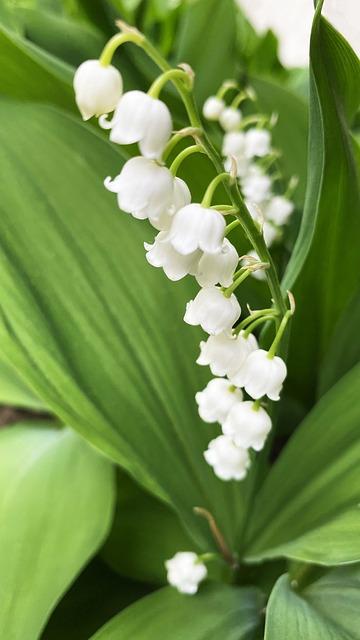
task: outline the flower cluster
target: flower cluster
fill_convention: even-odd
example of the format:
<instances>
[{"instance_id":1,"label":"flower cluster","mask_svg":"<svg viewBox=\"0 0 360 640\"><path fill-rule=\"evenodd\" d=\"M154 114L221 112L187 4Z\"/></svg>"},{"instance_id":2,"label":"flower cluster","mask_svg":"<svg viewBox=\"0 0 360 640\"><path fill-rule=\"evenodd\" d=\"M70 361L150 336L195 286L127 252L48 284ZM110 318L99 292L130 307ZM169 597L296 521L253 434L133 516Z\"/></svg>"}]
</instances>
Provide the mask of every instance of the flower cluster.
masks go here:
<instances>
[{"instance_id":1,"label":"flower cluster","mask_svg":"<svg viewBox=\"0 0 360 640\"><path fill-rule=\"evenodd\" d=\"M241 308L235 292L246 277L271 266L256 256L247 255L245 265L227 236L241 221L241 213L261 223L265 239L270 243L265 223L278 226L286 222L293 208L286 198L272 195L272 182L261 166L261 160L271 155L271 133L264 128L246 128L238 106L240 99L227 108L221 96L209 98L204 105L204 114L209 119L218 120L226 132L223 145L226 172L218 173L210 183L201 202L193 202L189 186L176 174L181 164L191 153L209 153L204 132L194 125L174 134L171 113L159 96L164 85L170 80L180 82L180 94L191 92L193 77L188 67L167 70L154 81L147 93L137 90L123 92L122 74L109 63L117 45L129 40L141 45L144 37L132 29L130 34L115 36L108 44L99 60L87 60L75 71L74 84L77 104L84 119L98 115L100 126L108 130L112 142L123 145L138 144L139 154L126 162L117 176L104 179L105 188L116 194L119 209L135 218L148 221L157 232L152 243L144 242L147 262L157 268L161 268L170 280L176 281L190 274L195 278L200 288L196 296L185 306L184 321L191 325L199 325L209 337L200 343L199 365L209 366L214 377L195 398L200 416L205 423L220 423L222 433L210 442L203 456L221 480L243 480L250 466L252 453L262 450L271 427L271 418L262 404L266 398L277 402L286 374L286 365L276 353L291 310L279 316L279 309L274 307L253 312L240 321ZM169 582L185 593L195 593L201 580L206 577L207 571L202 559L192 552L180 552L166 563ZM212 201L217 185L227 181L230 192L238 177L247 202L250 216L240 198L240 209L234 208L234 204L213 205ZM269 351L260 348L253 330L264 321L276 321L277 330ZM192 135L196 143L180 152L168 167L167 159L185 135ZM260 246L263 256L268 255L264 241ZM226 215L236 216L234 221L227 225Z\"/></svg>"}]
</instances>

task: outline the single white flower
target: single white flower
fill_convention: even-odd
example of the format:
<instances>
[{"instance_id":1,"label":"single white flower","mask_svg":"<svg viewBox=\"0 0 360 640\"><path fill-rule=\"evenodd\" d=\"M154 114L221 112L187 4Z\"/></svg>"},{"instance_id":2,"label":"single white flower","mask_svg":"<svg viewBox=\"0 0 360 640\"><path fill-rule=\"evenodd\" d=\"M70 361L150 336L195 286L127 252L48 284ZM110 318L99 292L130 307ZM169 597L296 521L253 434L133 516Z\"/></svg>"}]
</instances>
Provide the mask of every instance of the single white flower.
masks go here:
<instances>
[{"instance_id":1,"label":"single white flower","mask_svg":"<svg viewBox=\"0 0 360 640\"><path fill-rule=\"evenodd\" d=\"M225 420L230 410L234 405L242 401L243 395L241 389L235 389L227 379L223 378L213 378L202 391L196 393L195 398L198 405L199 416L206 422L209 423L219 422L221 425Z\"/></svg>"},{"instance_id":2,"label":"single white flower","mask_svg":"<svg viewBox=\"0 0 360 640\"><path fill-rule=\"evenodd\" d=\"M212 335L216 335L231 329L233 325L238 319L241 313L241 308L234 294L226 298L220 288L214 287L207 287L200 290L194 299L187 303L184 317L184 321L191 325L200 325L204 331Z\"/></svg>"},{"instance_id":3,"label":"single white flower","mask_svg":"<svg viewBox=\"0 0 360 640\"><path fill-rule=\"evenodd\" d=\"M117 69L111 65L105 66L101 64L98 59L92 59L84 62L79 66L75 73L73 81L76 102L79 109L84 120L88 120L93 116L98 116L109 113L114 110L121 96L123 87L122 79L121 75Z\"/></svg>"},{"instance_id":4,"label":"single white flower","mask_svg":"<svg viewBox=\"0 0 360 640\"><path fill-rule=\"evenodd\" d=\"M224 233L226 224L223 215L214 209L206 208L198 204L192 203L178 210L174 217L169 234L169 238L174 248L180 253L184 255L192 253L198 248L207 253L215 253L221 249L224 237Z\"/></svg>"},{"instance_id":5,"label":"single white flower","mask_svg":"<svg viewBox=\"0 0 360 640\"><path fill-rule=\"evenodd\" d=\"M165 564L167 571L167 579L170 585L178 589L179 592L192 595L196 593L198 589L199 583L205 579L207 575L207 568L196 553L192 552L178 552L170 559L165 562Z\"/></svg>"},{"instance_id":6,"label":"single white flower","mask_svg":"<svg viewBox=\"0 0 360 640\"><path fill-rule=\"evenodd\" d=\"M237 336L227 333L222 333L215 336L211 336L205 341L200 341L200 354L196 362L201 365L209 365L212 373L216 376L226 376L230 379L231 383L235 384L236 374L242 369L247 357L250 353L258 348L257 339L251 334L245 339L244 332L240 332Z\"/></svg>"},{"instance_id":7,"label":"single white flower","mask_svg":"<svg viewBox=\"0 0 360 640\"><path fill-rule=\"evenodd\" d=\"M242 118L242 114L239 110L232 107L226 107L222 112L219 117L219 121L223 129L228 132L236 130L238 128Z\"/></svg>"},{"instance_id":8,"label":"single white flower","mask_svg":"<svg viewBox=\"0 0 360 640\"><path fill-rule=\"evenodd\" d=\"M256 279L260 281L265 281L266 279L265 269L258 269L251 272L251 276ZM251 250L247 252L247 255L254 258L258 261L260 261L260 259L256 251L255 250ZM242 266L247 266L250 262L245 259L243 260L242 261Z\"/></svg>"},{"instance_id":9,"label":"single white flower","mask_svg":"<svg viewBox=\"0 0 360 640\"><path fill-rule=\"evenodd\" d=\"M236 156L232 156L225 159L224 164L225 171L229 173L233 170L233 160L235 157L237 172L237 177L243 179L248 173L250 164L250 160L243 155Z\"/></svg>"},{"instance_id":10,"label":"single white flower","mask_svg":"<svg viewBox=\"0 0 360 640\"><path fill-rule=\"evenodd\" d=\"M196 279L200 286L204 287L219 284L225 287L229 287L233 281L233 276L239 261L239 257L235 247L231 244L227 238L224 238L221 249L215 253L204 253L199 261L195 275Z\"/></svg>"},{"instance_id":11,"label":"single white flower","mask_svg":"<svg viewBox=\"0 0 360 640\"><path fill-rule=\"evenodd\" d=\"M217 121L225 107L225 104L223 100L215 96L208 97L203 106L203 116L208 120L213 121Z\"/></svg>"},{"instance_id":12,"label":"single white flower","mask_svg":"<svg viewBox=\"0 0 360 640\"><path fill-rule=\"evenodd\" d=\"M102 127L111 129L110 140L119 144L127 144L138 143L142 155L151 159L160 159L172 132L172 121L169 109L164 102L150 96L146 93L138 90L134 90L125 93L120 99L111 122L107 122L103 117L99 122Z\"/></svg>"},{"instance_id":13,"label":"single white flower","mask_svg":"<svg viewBox=\"0 0 360 640\"><path fill-rule=\"evenodd\" d=\"M139 219L144 219L148 218L153 226L158 229L165 229L169 226L176 207L189 201L191 196L187 186L180 178L174 178L168 169L147 158L138 156L126 161L119 175L112 180L109 176L104 183L107 189L117 194L119 208Z\"/></svg>"},{"instance_id":14,"label":"single white flower","mask_svg":"<svg viewBox=\"0 0 360 640\"><path fill-rule=\"evenodd\" d=\"M262 227L262 231L265 242L268 248L269 248L278 237L279 235L279 229L270 222L266 221L264 221Z\"/></svg>"},{"instance_id":15,"label":"single white flower","mask_svg":"<svg viewBox=\"0 0 360 640\"><path fill-rule=\"evenodd\" d=\"M245 155L245 133L241 131L232 131L225 134L223 139L222 152L223 156L234 156L237 158Z\"/></svg>"},{"instance_id":16,"label":"single white flower","mask_svg":"<svg viewBox=\"0 0 360 640\"><path fill-rule=\"evenodd\" d=\"M277 356L270 358L268 356L268 352L262 349L258 349L250 354L247 359L245 364L244 381L244 387L247 393L254 399L258 399L266 395L273 401L278 401L280 398L280 393L287 374L286 364L281 358Z\"/></svg>"},{"instance_id":17,"label":"single white flower","mask_svg":"<svg viewBox=\"0 0 360 640\"><path fill-rule=\"evenodd\" d=\"M285 225L288 221L294 209L294 204L283 196L273 196L267 205L265 211L267 219L275 224L280 226Z\"/></svg>"},{"instance_id":18,"label":"single white flower","mask_svg":"<svg viewBox=\"0 0 360 640\"><path fill-rule=\"evenodd\" d=\"M248 451L242 447L238 447L230 437L225 435L221 435L214 439L209 444L208 449L204 452L204 456L207 463L212 466L216 475L221 479L226 481L231 480L242 480L246 475L251 462Z\"/></svg>"},{"instance_id":19,"label":"single white flower","mask_svg":"<svg viewBox=\"0 0 360 640\"><path fill-rule=\"evenodd\" d=\"M271 136L268 130L263 129L251 128L245 134L245 155L249 158L259 157L263 157L269 154L271 150Z\"/></svg>"},{"instance_id":20,"label":"single white flower","mask_svg":"<svg viewBox=\"0 0 360 640\"><path fill-rule=\"evenodd\" d=\"M222 426L223 433L232 438L236 445L245 449L252 448L256 451L260 451L263 447L267 436L271 429L272 424L268 413L261 407L256 407L252 401L247 401L234 405L230 410Z\"/></svg>"},{"instance_id":21,"label":"single white flower","mask_svg":"<svg viewBox=\"0 0 360 640\"><path fill-rule=\"evenodd\" d=\"M143 243L147 252L146 257L147 261L154 267L162 267L166 276L171 280L176 282L188 274L194 275L196 271L201 252L198 250L191 254L185 255L179 254L173 247L169 241L167 231L161 231L155 238L153 244Z\"/></svg>"},{"instance_id":22,"label":"single white flower","mask_svg":"<svg viewBox=\"0 0 360 640\"><path fill-rule=\"evenodd\" d=\"M250 214L254 221L261 225L262 225L264 221L264 217L262 209L259 205L255 203L245 199L245 203L248 210Z\"/></svg>"},{"instance_id":23,"label":"single white flower","mask_svg":"<svg viewBox=\"0 0 360 640\"><path fill-rule=\"evenodd\" d=\"M272 182L270 177L262 172L259 168L254 165L252 165L247 175L242 179L242 190L246 199L256 204L262 203L270 197Z\"/></svg>"}]
</instances>

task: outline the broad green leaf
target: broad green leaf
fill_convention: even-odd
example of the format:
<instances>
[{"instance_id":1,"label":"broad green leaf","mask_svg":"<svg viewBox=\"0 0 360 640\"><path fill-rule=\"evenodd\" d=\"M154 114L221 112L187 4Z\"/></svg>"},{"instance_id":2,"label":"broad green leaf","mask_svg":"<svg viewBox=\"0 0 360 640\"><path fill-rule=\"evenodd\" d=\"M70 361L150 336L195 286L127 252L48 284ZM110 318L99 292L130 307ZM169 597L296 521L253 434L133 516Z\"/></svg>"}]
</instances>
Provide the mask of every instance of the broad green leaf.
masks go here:
<instances>
[{"instance_id":1,"label":"broad green leaf","mask_svg":"<svg viewBox=\"0 0 360 640\"><path fill-rule=\"evenodd\" d=\"M185 324L182 320L186 301L193 297L195 286L191 279L173 284L160 271L149 266L145 260L143 242L154 238L154 229L118 211L115 197L103 188L103 177L117 174L121 166L119 150L82 125L46 106L0 105L0 112L7 124L0 132L1 200L0 231L1 343L3 356L12 363L49 408L120 464L140 483L174 508L199 544L206 548L214 544L206 522L193 514L193 506L205 507L213 513L230 546L239 538L244 514L246 483L224 483L217 479L203 458L203 452L211 438L220 431L216 426L205 426L198 417L194 396L205 384L210 373L195 364L202 332Z\"/></svg>"},{"instance_id":2,"label":"broad green leaf","mask_svg":"<svg viewBox=\"0 0 360 640\"><path fill-rule=\"evenodd\" d=\"M360 557L360 469L359 465L360 447L360 406L358 401L360 392L360 364L359 364L324 396L296 431L272 468L256 499L254 510L247 537L246 556L250 560L283 556L327 565L358 561Z\"/></svg>"},{"instance_id":3,"label":"broad green leaf","mask_svg":"<svg viewBox=\"0 0 360 640\"><path fill-rule=\"evenodd\" d=\"M111 465L82 439L69 429L57 429L45 426L34 426L33 421L4 429L0 433L0 571L0 627L1 637L13 640L36 640L55 604L102 542L110 526L113 501L113 477Z\"/></svg>"},{"instance_id":4,"label":"broad green leaf","mask_svg":"<svg viewBox=\"0 0 360 640\"><path fill-rule=\"evenodd\" d=\"M311 40L310 65L310 117L309 174L305 209L300 233L283 283L284 289L292 289L297 301L297 310L293 323L290 350L290 383L298 397L300 392L310 405L313 400L317 384L317 371L327 349L336 323L347 304L358 288L360 264L360 253L358 249L360 240L360 196L359 181L349 128L360 103L360 62L345 40L321 16L322 2L319 1L315 15Z\"/></svg>"},{"instance_id":5,"label":"broad green leaf","mask_svg":"<svg viewBox=\"0 0 360 640\"><path fill-rule=\"evenodd\" d=\"M40 409L44 409L44 404L23 381L11 365L5 362L0 360L0 404L15 406L21 408Z\"/></svg>"},{"instance_id":6,"label":"broad green leaf","mask_svg":"<svg viewBox=\"0 0 360 640\"><path fill-rule=\"evenodd\" d=\"M165 560L172 557L178 550L194 549L194 544L184 530L178 517L164 504L143 490L122 472L118 478L117 503L111 531L103 548L101 554L110 567L124 576L137 580L158 584L166 583Z\"/></svg>"},{"instance_id":7,"label":"broad green leaf","mask_svg":"<svg viewBox=\"0 0 360 640\"><path fill-rule=\"evenodd\" d=\"M360 640L359 620L360 598L360 570L358 566L333 570L300 592L295 591L292 587L288 576L284 575L279 579L274 588L267 607L265 640Z\"/></svg>"},{"instance_id":8,"label":"broad green leaf","mask_svg":"<svg viewBox=\"0 0 360 640\"><path fill-rule=\"evenodd\" d=\"M177 63L186 62L192 66L196 74L195 93L201 105L209 95L213 94L224 80L234 77L236 69L236 12L233 0L224 0L220 3L216 0L197 0L197 2L189 3L182 15L178 28L178 36L174 54Z\"/></svg>"},{"instance_id":9,"label":"broad green leaf","mask_svg":"<svg viewBox=\"0 0 360 640\"><path fill-rule=\"evenodd\" d=\"M350 302L342 315L336 328L328 350L325 355L321 368L319 383L319 394L322 395L348 371L360 361L360 342L359 337L360 315L360 289L355 296Z\"/></svg>"},{"instance_id":10,"label":"broad green leaf","mask_svg":"<svg viewBox=\"0 0 360 640\"><path fill-rule=\"evenodd\" d=\"M0 94L21 100L48 102L72 110L76 110L72 87L72 69L55 58L47 54L39 48L25 40L20 36L0 25L0 56L1 60L0 71Z\"/></svg>"},{"instance_id":11,"label":"broad green leaf","mask_svg":"<svg viewBox=\"0 0 360 640\"><path fill-rule=\"evenodd\" d=\"M157 640L162 637L168 640L219 640L252 640L259 624L259 618L262 602L258 592L253 589L243 589L216 584L203 585L195 598L180 594L173 588L167 587L139 601L117 616L94 635L92 640L138 640Z\"/></svg>"},{"instance_id":12,"label":"broad green leaf","mask_svg":"<svg viewBox=\"0 0 360 640\"><path fill-rule=\"evenodd\" d=\"M86 640L120 610L128 606L138 599L146 595L149 590L147 586L124 579L110 570L99 558L95 558L84 570L61 600L53 612L41 636L41 640Z\"/></svg>"}]
</instances>

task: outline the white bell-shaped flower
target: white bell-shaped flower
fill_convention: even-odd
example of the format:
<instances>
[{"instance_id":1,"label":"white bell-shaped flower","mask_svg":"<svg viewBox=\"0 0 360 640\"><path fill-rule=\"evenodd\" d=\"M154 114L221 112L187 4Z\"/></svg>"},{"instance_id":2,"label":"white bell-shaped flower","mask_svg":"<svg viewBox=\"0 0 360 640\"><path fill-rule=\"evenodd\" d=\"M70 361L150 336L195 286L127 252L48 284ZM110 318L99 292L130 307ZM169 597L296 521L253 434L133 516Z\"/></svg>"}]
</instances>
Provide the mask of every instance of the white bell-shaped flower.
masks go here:
<instances>
[{"instance_id":1,"label":"white bell-shaped flower","mask_svg":"<svg viewBox=\"0 0 360 640\"><path fill-rule=\"evenodd\" d=\"M250 333L248 337L244 337L244 332L240 332L237 336L227 333L222 333L215 336L211 336L205 341L200 342L200 354L196 362L201 365L208 365L214 376L227 376L235 385L236 374L242 369L247 357L250 353L258 348L257 339Z\"/></svg>"},{"instance_id":2,"label":"white bell-shaped flower","mask_svg":"<svg viewBox=\"0 0 360 640\"><path fill-rule=\"evenodd\" d=\"M258 349L250 354L246 360L244 376L244 387L247 393L254 399L258 399L266 395L273 401L278 401L280 398L280 393L287 374L287 370L285 362L279 356L271 357L268 356L268 352L262 349Z\"/></svg>"},{"instance_id":3,"label":"white bell-shaped flower","mask_svg":"<svg viewBox=\"0 0 360 640\"><path fill-rule=\"evenodd\" d=\"M251 448L259 452L263 448L267 436L271 429L272 424L269 415L262 407L256 407L252 401L247 401L234 405L230 410L222 426L223 433L232 438L236 445L245 449Z\"/></svg>"},{"instance_id":4,"label":"white bell-shaped flower","mask_svg":"<svg viewBox=\"0 0 360 640\"><path fill-rule=\"evenodd\" d=\"M187 303L184 317L184 321L191 325L200 325L204 331L211 335L216 335L225 331L229 331L240 316L241 312L240 306L234 294L226 298L220 288L214 287L207 287L200 290L195 299Z\"/></svg>"},{"instance_id":5,"label":"white bell-shaped flower","mask_svg":"<svg viewBox=\"0 0 360 640\"><path fill-rule=\"evenodd\" d=\"M176 588L181 593L193 595L197 592L199 584L207 577L207 568L196 553L192 552L178 552L170 559L165 562L165 564L167 571L167 579L170 585Z\"/></svg>"},{"instance_id":6,"label":"white bell-shaped flower","mask_svg":"<svg viewBox=\"0 0 360 640\"><path fill-rule=\"evenodd\" d=\"M225 107L225 104L223 100L215 96L209 96L206 100L203 106L203 116L208 120L213 121L217 121Z\"/></svg>"},{"instance_id":7,"label":"white bell-shaped flower","mask_svg":"<svg viewBox=\"0 0 360 640\"><path fill-rule=\"evenodd\" d=\"M226 107L222 112L219 117L219 121L223 129L227 132L231 131L235 131L239 126L242 119L242 115L240 111L232 107Z\"/></svg>"},{"instance_id":8,"label":"white bell-shaped flower","mask_svg":"<svg viewBox=\"0 0 360 640\"><path fill-rule=\"evenodd\" d=\"M262 231L265 242L268 248L269 247L270 247L279 236L279 229L275 226L271 222L265 221L262 226Z\"/></svg>"},{"instance_id":9,"label":"white bell-shaped flower","mask_svg":"<svg viewBox=\"0 0 360 640\"><path fill-rule=\"evenodd\" d=\"M232 131L225 134L223 139L222 152L223 156L234 156L237 158L245 155L245 133L241 131Z\"/></svg>"},{"instance_id":10,"label":"white bell-shaped flower","mask_svg":"<svg viewBox=\"0 0 360 640\"><path fill-rule=\"evenodd\" d=\"M150 96L146 93L138 90L134 90L125 93L120 99L111 122L101 119L100 123L103 128L111 128L110 140L119 144L129 144L138 143L142 155L151 159L160 159L172 132L172 120L169 109L164 102Z\"/></svg>"},{"instance_id":11,"label":"white bell-shaped flower","mask_svg":"<svg viewBox=\"0 0 360 640\"><path fill-rule=\"evenodd\" d=\"M269 154L271 150L271 136L268 130L263 129L251 128L245 134L245 155L249 158L259 157L263 157Z\"/></svg>"},{"instance_id":12,"label":"white bell-shaped flower","mask_svg":"<svg viewBox=\"0 0 360 640\"><path fill-rule=\"evenodd\" d=\"M197 269L198 262L201 255L201 251L197 250L193 253L185 256L177 252L168 240L168 233L162 230L155 238L153 244L143 243L147 252L146 257L147 261L154 267L162 267L166 276L171 280L176 282L188 274L194 275Z\"/></svg>"},{"instance_id":13,"label":"white bell-shaped flower","mask_svg":"<svg viewBox=\"0 0 360 640\"><path fill-rule=\"evenodd\" d=\"M272 197L266 207L265 212L267 219L275 224L280 226L285 225L288 221L294 209L293 203L283 196L276 195Z\"/></svg>"},{"instance_id":14,"label":"white bell-shaped flower","mask_svg":"<svg viewBox=\"0 0 360 640\"><path fill-rule=\"evenodd\" d=\"M229 173L233 171L233 162L235 158L236 164L236 169L237 177L241 179L245 177L248 173L250 164L250 160L243 155L239 155L237 156L232 156L225 159L224 164L225 171Z\"/></svg>"},{"instance_id":15,"label":"white bell-shaped flower","mask_svg":"<svg viewBox=\"0 0 360 640\"><path fill-rule=\"evenodd\" d=\"M132 214L135 218L142 219L148 218L155 228L166 229L169 225L176 207L190 199L190 193L185 183L179 179L173 177L170 171L165 167L161 166L154 161L141 156L137 156L127 161L124 165L119 175L112 181L108 176L104 183L107 189L117 194L118 204L123 211Z\"/></svg>"},{"instance_id":16,"label":"white bell-shaped flower","mask_svg":"<svg viewBox=\"0 0 360 640\"><path fill-rule=\"evenodd\" d=\"M216 475L221 479L226 481L233 480L240 480L244 479L251 462L248 451L242 447L238 447L230 437L225 435L221 435L214 439L210 442L208 448L204 453L205 460L213 469Z\"/></svg>"},{"instance_id":17,"label":"white bell-shaped flower","mask_svg":"<svg viewBox=\"0 0 360 640\"><path fill-rule=\"evenodd\" d=\"M105 66L100 63L98 59L92 59L84 62L79 66L75 73L73 81L76 102L79 109L84 120L88 120L93 116L98 116L109 113L114 110L122 94L123 84L121 75L117 69L111 65Z\"/></svg>"},{"instance_id":18,"label":"white bell-shaped flower","mask_svg":"<svg viewBox=\"0 0 360 640\"><path fill-rule=\"evenodd\" d=\"M178 210L174 217L169 234L169 238L175 250L184 255L193 253L197 248L207 253L214 253L221 250L223 242L226 223L223 215L214 209L206 208L198 204L192 203Z\"/></svg>"},{"instance_id":19,"label":"white bell-shaped flower","mask_svg":"<svg viewBox=\"0 0 360 640\"><path fill-rule=\"evenodd\" d=\"M198 266L195 275L196 279L200 286L204 287L219 284L225 287L229 287L233 281L233 276L239 261L239 257L235 247L231 244L227 238L224 238L221 249L215 253L204 253L198 262Z\"/></svg>"},{"instance_id":20,"label":"white bell-shaped flower","mask_svg":"<svg viewBox=\"0 0 360 640\"><path fill-rule=\"evenodd\" d=\"M206 422L209 423L219 422L221 424L225 421L230 410L234 405L242 401L243 395L241 390L234 388L228 380L224 378L213 378L202 391L196 393L195 398L198 405L199 416Z\"/></svg>"},{"instance_id":21,"label":"white bell-shaped flower","mask_svg":"<svg viewBox=\"0 0 360 640\"><path fill-rule=\"evenodd\" d=\"M256 204L261 203L270 198L272 182L270 177L262 172L259 168L253 165L246 176L242 179L242 190L246 199Z\"/></svg>"}]
</instances>

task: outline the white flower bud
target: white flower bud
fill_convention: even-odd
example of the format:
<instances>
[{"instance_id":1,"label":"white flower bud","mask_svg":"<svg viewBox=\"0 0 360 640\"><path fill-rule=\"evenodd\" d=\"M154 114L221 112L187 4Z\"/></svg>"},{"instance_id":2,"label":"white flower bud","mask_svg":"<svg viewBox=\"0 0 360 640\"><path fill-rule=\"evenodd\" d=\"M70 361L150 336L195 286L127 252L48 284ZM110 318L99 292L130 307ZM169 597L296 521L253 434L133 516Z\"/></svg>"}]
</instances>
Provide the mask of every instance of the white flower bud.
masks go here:
<instances>
[{"instance_id":1,"label":"white flower bud","mask_svg":"<svg viewBox=\"0 0 360 640\"><path fill-rule=\"evenodd\" d=\"M76 102L79 109L84 120L88 120L93 116L98 116L109 113L114 110L121 96L123 85L121 75L117 69L110 65L104 66L96 59L92 59L84 62L79 66L75 73L73 81Z\"/></svg>"},{"instance_id":2,"label":"white flower bud","mask_svg":"<svg viewBox=\"0 0 360 640\"><path fill-rule=\"evenodd\" d=\"M204 331L212 335L216 335L231 329L233 325L238 319L241 313L241 308L234 294L229 297L225 297L221 290L216 287L207 287L200 290L195 299L187 303L184 317L184 321L191 325L200 325Z\"/></svg>"},{"instance_id":3,"label":"white flower bud","mask_svg":"<svg viewBox=\"0 0 360 640\"><path fill-rule=\"evenodd\" d=\"M224 434L231 437L236 445L245 449L252 448L256 451L260 451L263 447L267 436L271 429L272 424L268 413L261 407L256 408L251 400L234 405L230 410L225 421L222 425L222 429Z\"/></svg>"},{"instance_id":4,"label":"white flower bud","mask_svg":"<svg viewBox=\"0 0 360 640\"><path fill-rule=\"evenodd\" d=\"M258 349L250 354L247 359L245 364L244 381L244 387L247 393L254 399L258 399L266 395L273 401L278 401L280 398L280 393L287 374L287 370L285 362L278 356L271 358L268 357L268 352L262 349Z\"/></svg>"},{"instance_id":5,"label":"white flower bud","mask_svg":"<svg viewBox=\"0 0 360 640\"><path fill-rule=\"evenodd\" d=\"M265 221L262 226L262 231L265 242L268 248L269 248L278 237L279 235L279 229L272 224L271 222Z\"/></svg>"},{"instance_id":6,"label":"white flower bud","mask_svg":"<svg viewBox=\"0 0 360 640\"><path fill-rule=\"evenodd\" d=\"M224 130L228 132L236 130L238 128L242 118L241 112L237 109L230 107L226 107L222 112L219 118L219 121Z\"/></svg>"},{"instance_id":7,"label":"white flower bud","mask_svg":"<svg viewBox=\"0 0 360 640\"><path fill-rule=\"evenodd\" d=\"M209 336L208 340L200 342L200 354L196 362L201 365L209 365L212 373L216 376L226 376L230 379L231 383L235 384L236 374L242 369L247 357L250 353L258 348L257 339L251 333L246 339L243 332L236 336L224 333L214 336Z\"/></svg>"},{"instance_id":8,"label":"white flower bud","mask_svg":"<svg viewBox=\"0 0 360 640\"><path fill-rule=\"evenodd\" d=\"M233 131L225 134L223 139L222 154L225 156L234 156L237 158L243 156L245 152L245 136L244 132L240 131Z\"/></svg>"},{"instance_id":9,"label":"white flower bud","mask_svg":"<svg viewBox=\"0 0 360 640\"><path fill-rule=\"evenodd\" d=\"M153 245L144 242L144 246L147 252L146 257L147 261L154 267L162 267L167 277L173 281L177 281L189 274L193 275L196 270L201 253L198 249L193 253L185 256L175 251L168 238L168 232L162 231L155 237Z\"/></svg>"},{"instance_id":10,"label":"white flower bud","mask_svg":"<svg viewBox=\"0 0 360 640\"><path fill-rule=\"evenodd\" d=\"M226 224L223 216L217 211L213 209L203 207L199 204L192 203L186 206L177 211L174 217L169 234L169 238L175 250L184 255L192 253L198 248L207 253L215 253L221 249L224 237L224 233Z\"/></svg>"},{"instance_id":11,"label":"white flower bud","mask_svg":"<svg viewBox=\"0 0 360 640\"><path fill-rule=\"evenodd\" d=\"M192 595L196 593L198 589L199 583L205 579L207 575L207 568L196 553L190 552L179 552L174 555L174 557L166 561L165 564L167 571L167 579L170 585L178 589L179 592Z\"/></svg>"},{"instance_id":12,"label":"white flower bud","mask_svg":"<svg viewBox=\"0 0 360 640\"><path fill-rule=\"evenodd\" d=\"M231 173L233 166L233 158L235 158L236 162L237 173L237 177L242 178L248 174L250 161L244 155L235 156L226 158L224 162L224 167L226 172Z\"/></svg>"},{"instance_id":13,"label":"white flower bud","mask_svg":"<svg viewBox=\"0 0 360 640\"><path fill-rule=\"evenodd\" d=\"M277 196L272 197L266 207L265 212L267 219L271 221L275 224L280 226L284 225L288 222L289 218L292 213L294 209L293 203L283 196Z\"/></svg>"},{"instance_id":14,"label":"white flower bud","mask_svg":"<svg viewBox=\"0 0 360 640\"><path fill-rule=\"evenodd\" d=\"M248 158L259 157L263 157L269 154L271 149L271 136L268 130L262 129L252 128L247 131L245 135L245 154Z\"/></svg>"},{"instance_id":15,"label":"white flower bud","mask_svg":"<svg viewBox=\"0 0 360 640\"><path fill-rule=\"evenodd\" d=\"M215 96L210 96L205 102L203 106L203 116L208 120L213 121L217 121L225 107L225 104L223 100Z\"/></svg>"},{"instance_id":16,"label":"white flower bud","mask_svg":"<svg viewBox=\"0 0 360 640\"><path fill-rule=\"evenodd\" d=\"M221 425L225 420L230 410L234 405L242 401L243 395L240 389L235 389L227 379L223 378L215 378L210 380L206 387L195 395L195 399L198 405L199 414L203 421L210 423L219 422Z\"/></svg>"},{"instance_id":17,"label":"white flower bud","mask_svg":"<svg viewBox=\"0 0 360 640\"><path fill-rule=\"evenodd\" d=\"M112 181L108 176L104 183L107 189L117 194L119 208L123 211L131 214L138 219L148 219L156 229L165 229L169 227L171 218L177 206L181 206L190 200L190 193L185 183L178 178L174 178L167 168L159 165L154 161L141 156L137 156L127 161L124 165L119 175Z\"/></svg>"},{"instance_id":18,"label":"white flower bud","mask_svg":"<svg viewBox=\"0 0 360 640\"><path fill-rule=\"evenodd\" d=\"M129 144L138 143L142 155L151 159L160 159L172 132L172 119L168 108L165 103L141 91L134 90L125 93L120 99L111 122L100 119L100 125L104 128L111 128L110 141L121 144Z\"/></svg>"},{"instance_id":19,"label":"white flower bud","mask_svg":"<svg viewBox=\"0 0 360 640\"><path fill-rule=\"evenodd\" d=\"M205 459L209 465L213 467L215 474L221 479L226 481L231 480L242 480L246 476L250 463L250 458L247 450L237 446L231 438L225 435L221 435L214 439L210 442L208 448L204 453Z\"/></svg>"},{"instance_id":20,"label":"white flower bud","mask_svg":"<svg viewBox=\"0 0 360 640\"><path fill-rule=\"evenodd\" d=\"M246 199L256 204L259 204L270 197L272 182L270 177L262 172L259 168L253 165L247 175L242 179L242 190Z\"/></svg>"},{"instance_id":21,"label":"white flower bud","mask_svg":"<svg viewBox=\"0 0 360 640\"><path fill-rule=\"evenodd\" d=\"M195 275L196 279L200 286L204 287L219 284L225 287L229 287L233 281L233 276L239 261L239 257L235 247L231 244L227 238L224 238L221 249L215 253L204 253L200 259L198 265Z\"/></svg>"}]
</instances>

